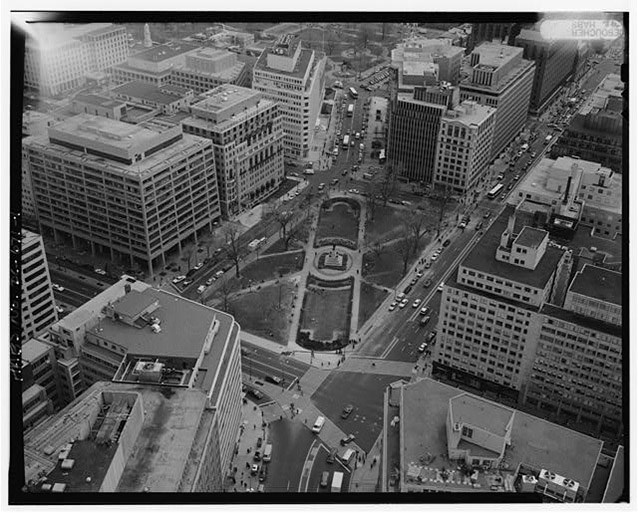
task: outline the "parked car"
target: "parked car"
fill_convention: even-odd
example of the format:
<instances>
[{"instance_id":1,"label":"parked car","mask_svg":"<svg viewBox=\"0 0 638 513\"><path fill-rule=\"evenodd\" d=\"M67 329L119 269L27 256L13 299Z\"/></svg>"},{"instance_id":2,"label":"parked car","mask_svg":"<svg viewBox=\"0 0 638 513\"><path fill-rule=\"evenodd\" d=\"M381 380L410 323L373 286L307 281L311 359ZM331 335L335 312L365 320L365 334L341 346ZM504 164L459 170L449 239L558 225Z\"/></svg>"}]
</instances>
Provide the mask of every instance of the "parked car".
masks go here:
<instances>
[{"instance_id":1,"label":"parked car","mask_svg":"<svg viewBox=\"0 0 638 513\"><path fill-rule=\"evenodd\" d=\"M93 271L96 273L103 276L107 274L103 269L97 268Z\"/></svg>"},{"instance_id":2,"label":"parked car","mask_svg":"<svg viewBox=\"0 0 638 513\"><path fill-rule=\"evenodd\" d=\"M326 463L327 463L331 464L335 462L337 454L337 450L336 449L332 449L326 459Z\"/></svg>"},{"instance_id":3,"label":"parked car","mask_svg":"<svg viewBox=\"0 0 638 513\"><path fill-rule=\"evenodd\" d=\"M419 326L424 326L428 324L431 319L431 317L430 316L426 316L422 318L419 324L421 325Z\"/></svg>"},{"instance_id":4,"label":"parked car","mask_svg":"<svg viewBox=\"0 0 638 513\"><path fill-rule=\"evenodd\" d=\"M428 345L426 342L423 342L418 348L418 352L422 353L427 349Z\"/></svg>"},{"instance_id":5,"label":"parked car","mask_svg":"<svg viewBox=\"0 0 638 513\"><path fill-rule=\"evenodd\" d=\"M432 342L436 337L437 332L438 331L434 330L427 335L426 340L428 343L432 343Z\"/></svg>"},{"instance_id":6,"label":"parked car","mask_svg":"<svg viewBox=\"0 0 638 513\"><path fill-rule=\"evenodd\" d=\"M204 285L200 285L197 289L197 293L200 294L201 294L206 290L206 286Z\"/></svg>"},{"instance_id":7,"label":"parked car","mask_svg":"<svg viewBox=\"0 0 638 513\"><path fill-rule=\"evenodd\" d=\"M192 280L190 279L186 279L188 280L184 280L182 283L183 286L186 287L192 283Z\"/></svg>"},{"instance_id":8,"label":"parked car","mask_svg":"<svg viewBox=\"0 0 638 513\"><path fill-rule=\"evenodd\" d=\"M420 311L420 315L426 315L430 312L430 308L425 306L423 307L422 307Z\"/></svg>"},{"instance_id":9,"label":"parked car","mask_svg":"<svg viewBox=\"0 0 638 513\"><path fill-rule=\"evenodd\" d=\"M259 465L257 464L253 464L251 467L251 473L252 475L256 475L258 473L259 469Z\"/></svg>"},{"instance_id":10,"label":"parked car","mask_svg":"<svg viewBox=\"0 0 638 513\"><path fill-rule=\"evenodd\" d=\"M398 303L395 301L393 301L390 305L388 309L390 311L394 311L396 308Z\"/></svg>"},{"instance_id":11,"label":"parked car","mask_svg":"<svg viewBox=\"0 0 638 513\"><path fill-rule=\"evenodd\" d=\"M283 381L280 377L269 375L270 376L266 376L266 381L267 381L276 385L279 385L283 383Z\"/></svg>"},{"instance_id":12,"label":"parked car","mask_svg":"<svg viewBox=\"0 0 638 513\"><path fill-rule=\"evenodd\" d=\"M64 287L61 286L57 284L52 284L53 289L59 292L63 292L65 290Z\"/></svg>"},{"instance_id":13,"label":"parked car","mask_svg":"<svg viewBox=\"0 0 638 513\"><path fill-rule=\"evenodd\" d=\"M427 269L429 269L431 266L431 262L428 261L426 262L424 267Z\"/></svg>"},{"instance_id":14,"label":"parked car","mask_svg":"<svg viewBox=\"0 0 638 513\"><path fill-rule=\"evenodd\" d=\"M446 247L452 242L448 239L447 239L443 242L443 246Z\"/></svg>"},{"instance_id":15,"label":"parked car","mask_svg":"<svg viewBox=\"0 0 638 513\"><path fill-rule=\"evenodd\" d=\"M418 298L414 300L412 305L414 309L415 308L419 308L418 307L421 303L422 300L419 298Z\"/></svg>"},{"instance_id":16,"label":"parked car","mask_svg":"<svg viewBox=\"0 0 638 513\"><path fill-rule=\"evenodd\" d=\"M173 279L172 282L175 284L177 284L185 280L186 278L186 276L184 275L180 275Z\"/></svg>"},{"instance_id":17,"label":"parked car","mask_svg":"<svg viewBox=\"0 0 638 513\"><path fill-rule=\"evenodd\" d=\"M266 480L268 472L268 467L266 466L262 466L259 475L259 480L260 482L264 482Z\"/></svg>"},{"instance_id":18,"label":"parked car","mask_svg":"<svg viewBox=\"0 0 638 513\"><path fill-rule=\"evenodd\" d=\"M345 419L350 415L353 410L354 406L350 404L346 406L345 406L342 412L341 417Z\"/></svg>"},{"instance_id":19,"label":"parked car","mask_svg":"<svg viewBox=\"0 0 638 513\"><path fill-rule=\"evenodd\" d=\"M437 292L443 292L444 284L442 281L437 288Z\"/></svg>"},{"instance_id":20,"label":"parked car","mask_svg":"<svg viewBox=\"0 0 638 513\"><path fill-rule=\"evenodd\" d=\"M204 264L202 263L204 262L198 262L193 268L194 270L198 270L202 268Z\"/></svg>"},{"instance_id":21,"label":"parked car","mask_svg":"<svg viewBox=\"0 0 638 513\"><path fill-rule=\"evenodd\" d=\"M205 283L208 287L209 286L213 283L214 280L215 282L215 278L213 277L209 278Z\"/></svg>"},{"instance_id":22,"label":"parked car","mask_svg":"<svg viewBox=\"0 0 638 513\"><path fill-rule=\"evenodd\" d=\"M329 471L324 471L322 474L320 485L322 487L326 487L329 485L328 484L330 473Z\"/></svg>"}]
</instances>

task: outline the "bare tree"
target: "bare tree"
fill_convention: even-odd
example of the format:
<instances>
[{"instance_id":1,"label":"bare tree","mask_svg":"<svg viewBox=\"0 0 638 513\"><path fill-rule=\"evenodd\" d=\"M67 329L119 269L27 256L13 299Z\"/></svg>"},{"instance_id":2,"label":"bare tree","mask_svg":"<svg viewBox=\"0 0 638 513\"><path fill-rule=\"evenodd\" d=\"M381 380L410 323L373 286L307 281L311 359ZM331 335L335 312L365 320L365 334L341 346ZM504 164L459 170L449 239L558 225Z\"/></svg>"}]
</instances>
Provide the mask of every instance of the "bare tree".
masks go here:
<instances>
[{"instance_id":1,"label":"bare tree","mask_svg":"<svg viewBox=\"0 0 638 513\"><path fill-rule=\"evenodd\" d=\"M233 225L227 225L224 230L224 234L226 242L228 254L235 266L236 272L236 276L240 277L239 262L243 256L243 252L239 244L239 231L237 227Z\"/></svg>"},{"instance_id":2,"label":"bare tree","mask_svg":"<svg viewBox=\"0 0 638 513\"><path fill-rule=\"evenodd\" d=\"M401 236L397 245L396 251L400 256L402 260L403 264L403 270L402 274L405 275L406 274L409 261L413 253L414 243L413 245L412 235L409 228L405 222L402 228Z\"/></svg>"},{"instance_id":3,"label":"bare tree","mask_svg":"<svg viewBox=\"0 0 638 513\"><path fill-rule=\"evenodd\" d=\"M379 193L383 202L383 206L386 206L389 199L396 189L396 185L398 173L400 165L388 164L380 175L380 180L378 183L378 187Z\"/></svg>"},{"instance_id":4,"label":"bare tree","mask_svg":"<svg viewBox=\"0 0 638 513\"><path fill-rule=\"evenodd\" d=\"M366 249L372 251L378 259L382 256L382 254L386 252L387 248L387 247L382 244L380 240L374 240L376 241L370 243L366 245Z\"/></svg>"},{"instance_id":5,"label":"bare tree","mask_svg":"<svg viewBox=\"0 0 638 513\"><path fill-rule=\"evenodd\" d=\"M373 221L377 206L379 202L378 194L377 189L377 184L374 182L370 182L367 186L367 193L365 197L366 204L367 218L369 221Z\"/></svg>"},{"instance_id":6,"label":"bare tree","mask_svg":"<svg viewBox=\"0 0 638 513\"><path fill-rule=\"evenodd\" d=\"M225 312L229 312L229 298L231 294L235 289L235 287L232 279L226 279L223 277L220 285L218 289L222 296L223 304L223 309Z\"/></svg>"},{"instance_id":7,"label":"bare tree","mask_svg":"<svg viewBox=\"0 0 638 513\"><path fill-rule=\"evenodd\" d=\"M370 39L371 32L370 34L370 26L367 24L364 24L360 25L360 42L361 46L366 50Z\"/></svg>"},{"instance_id":8,"label":"bare tree","mask_svg":"<svg viewBox=\"0 0 638 513\"><path fill-rule=\"evenodd\" d=\"M440 190L437 195L430 197L439 203L439 215L437 225L437 238L440 234L441 228L441 223L442 223L446 205L448 204L452 196L452 190L448 184L444 189Z\"/></svg>"},{"instance_id":9,"label":"bare tree","mask_svg":"<svg viewBox=\"0 0 638 513\"><path fill-rule=\"evenodd\" d=\"M413 253L417 253L419 242L428 230L428 227L426 223L426 218L423 212L417 209L412 211L407 215L406 222L408 228L411 234L411 237L413 241Z\"/></svg>"},{"instance_id":10,"label":"bare tree","mask_svg":"<svg viewBox=\"0 0 638 513\"><path fill-rule=\"evenodd\" d=\"M306 187L306 193L302 197L302 199L300 203L300 207L306 209L306 216L308 216L311 208L316 197L316 195L311 189L311 187Z\"/></svg>"},{"instance_id":11,"label":"bare tree","mask_svg":"<svg viewBox=\"0 0 638 513\"><path fill-rule=\"evenodd\" d=\"M284 241L285 251L288 251L288 245L291 240L292 225L294 224L295 214L293 210L284 210L280 211L274 208L273 208L268 212L266 214L266 218L273 219L278 226L279 229L280 239Z\"/></svg>"}]
</instances>

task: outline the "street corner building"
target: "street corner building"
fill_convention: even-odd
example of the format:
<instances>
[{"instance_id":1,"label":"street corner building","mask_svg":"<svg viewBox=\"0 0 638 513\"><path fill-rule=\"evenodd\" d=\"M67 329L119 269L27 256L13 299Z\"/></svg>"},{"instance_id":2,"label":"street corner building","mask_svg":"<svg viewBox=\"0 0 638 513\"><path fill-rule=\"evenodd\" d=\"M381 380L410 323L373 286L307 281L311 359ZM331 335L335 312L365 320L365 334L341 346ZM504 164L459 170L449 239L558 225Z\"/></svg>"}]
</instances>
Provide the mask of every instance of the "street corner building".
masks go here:
<instances>
[{"instance_id":1,"label":"street corner building","mask_svg":"<svg viewBox=\"0 0 638 513\"><path fill-rule=\"evenodd\" d=\"M241 415L240 327L230 315L158 289L125 275L120 281L50 328L47 346L52 347L58 360L73 368L68 376L60 376L61 389L71 401L66 407L26 432L24 438L25 478L29 491L101 492L106 491L131 492L175 492L222 491L222 483L230 468L238 437Z\"/></svg>"}]
</instances>

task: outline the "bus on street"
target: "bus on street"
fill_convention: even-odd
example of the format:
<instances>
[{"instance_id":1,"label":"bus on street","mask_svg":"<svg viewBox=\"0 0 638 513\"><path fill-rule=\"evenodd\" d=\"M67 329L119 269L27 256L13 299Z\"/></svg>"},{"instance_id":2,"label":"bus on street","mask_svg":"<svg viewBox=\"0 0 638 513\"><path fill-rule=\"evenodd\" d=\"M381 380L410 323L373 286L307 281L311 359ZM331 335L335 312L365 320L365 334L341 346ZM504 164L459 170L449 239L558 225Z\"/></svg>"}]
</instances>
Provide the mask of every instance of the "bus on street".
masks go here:
<instances>
[{"instance_id":1,"label":"bus on street","mask_svg":"<svg viewBox=\"0 0 638 513\"><path fill-rule=\"evenodd\" d=\"M358 94L356 90L352 87L349 88L349 93L352 98L355 99L358 97Z\"/></svg>"},{"instance_id":2,"label":"bus on street","mask_svg":"<svg viewBox=\"0 0 638 513\"><path fill-rule=\"evenodd\" d=\"M492 199L498 196L499 193L503 190L504 186L503 184L497 184L493 189L488 192L488 198Z\"/></svg>"},{"instance_id":3,"label":"bus on street","mask_svg":"<svg viewBox=\"0 0 638 513\"><path fill-rule=\"evenodd\" d=\"M349 135L345 135L343 139L342 146L344 148L348 148L349 146L349 139L350 141Z\"/></svg>"}]
</instances>

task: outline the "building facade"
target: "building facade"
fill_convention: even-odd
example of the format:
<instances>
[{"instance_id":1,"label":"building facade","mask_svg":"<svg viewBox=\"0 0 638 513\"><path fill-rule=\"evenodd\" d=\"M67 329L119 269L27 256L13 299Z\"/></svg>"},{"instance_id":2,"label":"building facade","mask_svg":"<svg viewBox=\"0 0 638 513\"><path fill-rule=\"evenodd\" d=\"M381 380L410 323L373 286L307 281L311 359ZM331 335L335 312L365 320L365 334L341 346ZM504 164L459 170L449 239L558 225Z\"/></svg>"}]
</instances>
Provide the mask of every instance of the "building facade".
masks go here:
<instances>
[{"instance_id":1,"label":"building facade","mask_svg":"<svg viewBox=\"0 0 638 513\"><path fill-rule=\"evenodd\" d=\"M61 406L55 367L55 356L53 348L47 344L36 339L31 339L22 345L22 384L23 430L28 430Z\"/></svg>"},{"instance_id":2,"label":"building facade","mask_svg":"<svg viewBox=\"0 0 638 513\"><path fill-rule=\"evenodd\" d=\"M280 105L253 90L234 86L225 85L217 88L207 94L205 99L191 107L192 117L183 120L184 132L208 138L213 144L222 212L224 216L231 217L261 202L277 190L284 179L284 145L283 118Z\"/></svg>"},{"instance_id":3,"label":"building facade","mask_svg":"<svg viewBox=\"0 0 638 513\"><path fill-rule=\"evenodd\" d=\"M522 29L522 25L518 23L473 23L470 34L468 38L468 43L466 49L467 54L471 53L475 48L484 42L492 42L495 40L510 45L514 45L515 39Z\"/></svg>"},{"instance_id":4,"label":"building facade","mask_svg":"<svg viewBox=\"0 0 638 513\"><path fill-rule=\"evenodd\" d=\"M22 312L22 343L41 334L53 323L57 320L57 313L43 240L41 236L26 230L22 230L21 266L22 284L21 306Z\"/></svg>"},{"instance_id":5,"label":"building facade","mask_svg":"<svg viewBox=\"0 0 638 513\"><path fill-rule=\"evenodd\" d=\"M551 40L544 38L538 30L523 29L515 40L515 45L524 49L523 58L535 62L535 71L530 102L530 113L536 115L543 111L564 83L571 77L574 70L574 63L578 56L578 41L562 40Z\"/></svg>"},{"instance_id":6,"label":"building facade","mask_svg":"<svg viewBox=\"0 0 638 513\"><path fill-rule=\"evenodd\" d=\"M623 132L625 128L625 103L623 97L624 86L619 75L608 75L572 119L569 126L565 129L551 149L552 158L563 156L577 155L583 159L598 163L619 173L623 173Z\"/></svg>"},{"instance_id":7,"label":"building facade","mask_svg":"<svg viewBox=\"0 0 638 513\"><path fill-rule=\"evenodd\" d=\"M491 155L493 159L522 131L527 119L535 69L534 63L523 59L523 49L495 43L483 43L471 53L469 76L461 81L461 101L468 99L496 109L496 115L492 150Z\"/></svg>"},{"instance_id":8,"label":"building facade","mask_svg":"<svg viewBox=\"0 0 638 513\"><path fill-rule=\"evenodd\" d=\"M433 182L435 186L452 189L455 193L464 194L470 193L484 177L485 172L489 168L496 115L495 109L469 101L465 101L442 115L438 139Z\"/></svg>"},{"instance_id":9,"label":"building facade","mask_svg":"<svg viewBox=\"0 0 638 513\"><path fill-rule=\"evenodd\" d=\"M185 63L173 69L170 82L174 85L191 89L197 94L203 93L223 84L232 84L240 86L247 86L249 81L247 65L237 59L237 54L225 50L210 48L204 48L185 56Z\"/></svg>"},{"instance_id":10,"label":"building facade","mask_svg":"<svg viewBox=\"0 0 638 513\"><path fill-rule=\"evenodd\" d=\"M212 224L220 215L213 150L210 140L183 134L181 127L155 121L134 125L81 113L49 128L48 136L25 138L23 144L27 155L38 219L41 228L53 233L56 239L61 236L69 237L73 245L84 243L93 251L101 249L110 252L111 258L128 257L132 266L141 263L153 274L153 262L159 258L165 266L165 252L180 247L187 238L197 239L197 232L206 228L212 229Z\"/></svg>"},{"instance_id":11,"label":"building facade","mask_svg":"<svg viewBox=\"0 0 638 513\"><path fill-rule=\"evenodd\" d=\"M53 96L65 93L84 85L87 73L107 70L125 61L128 55L127 33L124 27L105 23L99 23L83 25L69 25L61 23L32 24L33 33L27 40L25 46L24 81L26 87L38 90L42 95Z\"/></svg>"},{"instance_id":12,"label":"building facade","mask_svg":"<svg viewBox=\"0 0 638 513\"><path fill-rule=\"evenodd\" d=\"M436 159L436 149L440 130L441 120L447 109L451 108L458 103L459 92L457 88L452 87L447 84L416 89L411 93L398 93L392 103L388 134L388 160L395 164L401 175L411 181L432 182Z\"/></svg>"},{"instance_id":13,"label":"building facade","mask_svg":"<svg viewBox=\"0 0 638 513\"><path fill-rule=\"evenodd\" d=\"M308 49L303 49L299 36L285 35L277 39L273 46L264 50L255 65L253 71L252 87L263 94L266 98L279 102L283 117L284 145L286 157L293 159L304 159L308 154L315 128L315 124L322 105L325 81L325 71L326 57Z\"/></svg>"}]
</instances>

